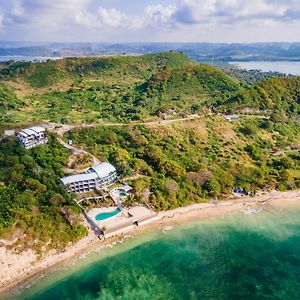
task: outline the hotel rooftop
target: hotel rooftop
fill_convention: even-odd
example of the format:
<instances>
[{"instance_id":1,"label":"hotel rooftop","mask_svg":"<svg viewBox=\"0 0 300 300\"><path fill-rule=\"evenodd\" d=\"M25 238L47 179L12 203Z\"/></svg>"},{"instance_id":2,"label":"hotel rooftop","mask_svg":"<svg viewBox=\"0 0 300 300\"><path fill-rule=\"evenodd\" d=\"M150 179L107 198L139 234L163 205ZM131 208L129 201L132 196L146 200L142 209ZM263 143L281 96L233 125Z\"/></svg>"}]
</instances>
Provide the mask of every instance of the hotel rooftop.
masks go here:
<instances>
[{"instance_id":1,"label":"hotel rooftop","mask_svg":"<svg viewBox=\"0 0 300 300\"><path fill-rule=\"evenodd\" d=\"M70 193L80 193L92 191L97 189L102 188L116 181L117 177L117 173L115 167L109 163L104 162L90 168L84 173L65 177L61 179L61 183L67 188Z\"/></svg>"}]
</instances>

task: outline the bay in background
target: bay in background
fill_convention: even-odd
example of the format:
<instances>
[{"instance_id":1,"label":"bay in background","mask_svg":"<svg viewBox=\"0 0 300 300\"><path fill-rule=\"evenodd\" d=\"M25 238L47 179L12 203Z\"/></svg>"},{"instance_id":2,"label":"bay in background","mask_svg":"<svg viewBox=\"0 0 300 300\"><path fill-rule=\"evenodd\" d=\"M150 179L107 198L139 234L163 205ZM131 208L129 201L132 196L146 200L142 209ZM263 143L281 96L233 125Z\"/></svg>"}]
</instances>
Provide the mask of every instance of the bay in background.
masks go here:
<instances>
[{"instance_id":1,"label":"bay in background","mask_svg":"<svg viewBox=\"0 0 300 300\"><path fill-rule=\"evenodd\" d=\"M250 70L261 70L265 72L269 72L270 71L275 72L279 72L285 74L290 74L300 76L300 62L284 61L252 61L246 62L232 61L234 62L230 62L230 64L235 65L243 69Z\"/></svg>"}]
</instances>

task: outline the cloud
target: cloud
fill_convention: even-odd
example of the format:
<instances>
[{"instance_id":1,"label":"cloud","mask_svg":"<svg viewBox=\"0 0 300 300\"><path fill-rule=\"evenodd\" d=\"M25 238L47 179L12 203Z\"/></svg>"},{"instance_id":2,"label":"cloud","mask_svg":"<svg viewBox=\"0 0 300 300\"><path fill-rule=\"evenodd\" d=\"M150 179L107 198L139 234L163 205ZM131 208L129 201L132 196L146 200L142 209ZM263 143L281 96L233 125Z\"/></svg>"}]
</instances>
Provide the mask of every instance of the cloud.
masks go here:
<instances>
[{"instance_id":1,"label":"cloud","mask_svg":"<svg viewBox=\"0 0 300 300\"><path fill-rule=\"evenodd\" d=\"M107 8L100 6L95 10L90 10L89 6L94 0L12 0L12 8L7 14L7 19L10 24L28 24L46 26L53 28L63 26L81 25L90 28L115 28L140 29L150 25L166 23L170 21L170 19L176 8L174 5L164 6L159 4L146 6L141 15L128 15L115 8Z\"/></svg>"},{"instance_id":2,"label":"cloud","mask_svg":"<svg viewBox=\"0 0 300 300\"><path fill-rule=\"evenodd\" d=\"M86 10L87 5L89 4L90 0L12 0L13 4L12 10L7 13L7 19L13 23L42 25L46 25L53 26L53 25L66 23L66 21L72 21L76 20L76 15Z\"/></svg>"},{"instance_id":3,"label":"cloud","mask_svg":"<svg viewBox=\"0 0 300 300\"><path fill-rule=\"evenodd\" d=\"M105 25L112 27L119 27L124 25L124 23L127 23L128 19L126 15L118 10L114 9L115 8L110 9L106 9L102 7L99 7L98 12L100 20L100 22L104 24Z\"/></svg>"},{"instance_id":4,"label":"cloud","mask_svg":"<svg viewBox=\"0 0 300 300\"><path fill-rule=\"evenodd\" d=\"M282 21L286 19L295 20L299 19L298 15L293 15L292 12L299 11L300 7L300 2L292 0L293 1L251 0L252 1L244 0L180 0L178 2L177 9L173 17L176 22L184 24L193 24L209 22L225 23L250 22L253 20L269 20Z\"/></svg>"},{"instance_id":5,"label":"cloud","mask_svg":"<svg viewBox=\"0 0 300 300\"><path fill-rule=\"evenodd\" d=\"M141 29L149 26L162 25L162 24L166 25L171 22L171 18L174 13L177 7L173 5L165 6L159 4L157 5L152 5L146 6L142 15L127 15L118 10L114 9L106 9L102 7L99 7L98 12L98 18L96 23L115 28L125 28L135 30Z\"/></svg>"},{"instance_id":6,"label":"cloud","mask_svg":"<svg viewBox=\"0 0 300 300\"><path fill-rule=\"evenodd\" d=\"M4 24L3 25L4 21L4 15L2 11L0 9L0 31L2 31Z\"/></svg>"},{"instance_id":7,"label":"cloud","mask_svg":"<svg viewBox=\"0 0 300 300\"><path fill-rule=\"evenodd\" d=\"M232 36L236 33L245 36L245 32L250 32L254 37L256 29L257 35L266 34L275 28L279 28L283 39L286 28L292 28L293 35L297 38L296 30L291 25L300 21L300 0L184 0L160 0L152 0L152 4L147 0L143 0L143 5L139 4L139 9L135 8L133 3L141 0L131 0L125 6L123 0L114 0L111 5L108 0L9 0L0 0L0 27L2 27L2 38L13 37L25 39L73 39L80 40L80 38L89 39L109 40L122 38L124 40L128 39L143 40L148 39L171 40L211 40L214 36L224 38L225 30L232 29Z\"/></svg>"},{"instance_id":8,"label":"cloud","mask_svg":"<svg viewBox=\"0 0 300 300\"><path fill-rule=\"evenodd\" d=\"M176 11L177 7L173 5L164 6L160 4L156 5L150 5L145 8L145 20L147 21L144 23L148 25L152 23L161 24L165 24L169 22Z\"/></svg>"},{"instance_id":9,"label":"cloud","mask_svg":"<svg viewBox=\"0 0 300 300\"><path fill-rule=\"evenodd\" d=\"M11 14L16 17L20 17L24 15L24 11L20 0L16 0L13 4L13 8L12 9Z\"/></svg>"}]
</instances>

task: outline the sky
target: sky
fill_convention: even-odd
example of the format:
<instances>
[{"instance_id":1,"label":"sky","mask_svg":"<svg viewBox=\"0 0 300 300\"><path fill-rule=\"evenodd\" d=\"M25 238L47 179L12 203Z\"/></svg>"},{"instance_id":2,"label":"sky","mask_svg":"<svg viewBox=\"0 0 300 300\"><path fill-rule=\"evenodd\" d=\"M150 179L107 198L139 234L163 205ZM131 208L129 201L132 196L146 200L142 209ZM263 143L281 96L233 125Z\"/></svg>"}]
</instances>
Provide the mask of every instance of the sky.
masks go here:
<instances>
[{"instance_id":1,"label":"sky","mask_svg":"<svg viewBox=\"0 0 300 300\"><path fill-rule=\"evenodd\" d=\"M0 0L0 40L11 41L54 42L189 42L260 42L283 41L289 42L300 41L300 0L146 0Z\"/></svg>"}]
</instances>

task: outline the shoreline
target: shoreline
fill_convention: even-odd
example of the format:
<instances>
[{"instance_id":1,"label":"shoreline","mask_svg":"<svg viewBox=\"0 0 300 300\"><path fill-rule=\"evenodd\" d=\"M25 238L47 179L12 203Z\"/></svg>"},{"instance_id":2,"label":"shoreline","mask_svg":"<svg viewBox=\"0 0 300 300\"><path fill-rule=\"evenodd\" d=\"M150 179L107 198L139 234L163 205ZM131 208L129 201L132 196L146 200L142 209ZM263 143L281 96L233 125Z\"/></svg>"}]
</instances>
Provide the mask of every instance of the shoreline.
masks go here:
<instances>
[{"instance_id":1,"label":"shoreline","mask_svg":"<svg viewBox=\"0 0 300 300\"><path fill-rule=\"evenodd\" d=\"M12 250L8 250L2 246L0 248L0 294L4 294L8 292L12 289L27 282L32 278L61 263L64 263L74 259L92 250L99 245L104 246L124 238L124 236L130 234L135 235L149 228L157 229L162 226L181 224L198 219L205 219L214 218L245 210L248 207L254 206L273 205L282 208L300 203L300 190L284 192L271 191L255 197L243 197L222 201L194 204L184 207L177 208L172 210L159 212L156 218L147 224L129 231L127 230L114 236L100 241L91 231L88 236L67 248L63 253L55 253L52 250L48 255L43 258L38 260L33 251L29 250L20 254L16 254Z\"/></svg>"}]
</instances>

